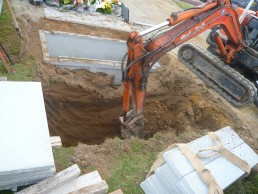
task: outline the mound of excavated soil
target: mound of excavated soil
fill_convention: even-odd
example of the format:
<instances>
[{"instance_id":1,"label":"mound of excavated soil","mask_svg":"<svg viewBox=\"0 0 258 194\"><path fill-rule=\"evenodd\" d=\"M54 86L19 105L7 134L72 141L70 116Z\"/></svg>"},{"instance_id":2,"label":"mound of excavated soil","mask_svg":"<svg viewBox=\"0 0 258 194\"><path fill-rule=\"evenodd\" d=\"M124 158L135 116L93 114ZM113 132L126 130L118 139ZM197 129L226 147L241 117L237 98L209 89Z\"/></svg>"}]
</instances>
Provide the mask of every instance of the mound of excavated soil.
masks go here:
<instances>
[{"instance_id":1,"label":"mound of excavated soil","mask_svg":"<svg viewBox=\"0 0 258 194\"><path fill-rule=\"evenodd\" d=\"M50 72L41 72L42 77L45 79L44 91L46 107L51 134L56 135L60 135L65 145L75 144L78 142L84 142L92 144L100 143L108 137L120 136L120 127L118 119L121 113L122 105L122 88L115 89L109 86L110 77L102 74L94 74L84 70L70 71L63 69L56 68L50 75L44 75ZM200 81L196 78L186 69L184 69L174 56L166 55L160 62L162 67L155 73L150 76L145 112L146 124L145 129L155 132L163 130L170 130L179 133L185 130L200 130L204 129L213 130L229 125L236 129L241 129L243 124L218 97L214 97Z\"/></svg>"}]
</instances>

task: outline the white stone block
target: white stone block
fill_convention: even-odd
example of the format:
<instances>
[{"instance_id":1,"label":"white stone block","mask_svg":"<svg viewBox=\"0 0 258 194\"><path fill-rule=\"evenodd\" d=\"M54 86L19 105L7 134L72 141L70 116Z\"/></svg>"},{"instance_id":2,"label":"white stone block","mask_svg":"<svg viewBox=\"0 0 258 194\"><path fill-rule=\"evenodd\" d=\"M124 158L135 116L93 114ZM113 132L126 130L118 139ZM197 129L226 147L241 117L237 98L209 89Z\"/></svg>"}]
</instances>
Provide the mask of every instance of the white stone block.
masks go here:
<instances>
[{"instance_id":1,"label":"white stone block","mask_svg":"<svg viewBox=\"0 0 258 194\"><path fill-rule=\"evenodd\" d=\"M102 180L97 170L93 172L89 173L81 176L77 178L72 181L65 184L58 188L57 188L49 193L50 194L68 194L68 193L76 191L88 186L96 184L102 181Z\"/></svg>"},{"instance_id":2,"label":"white stone block","mask_svg":"<svg viewBox=\"0 0 258 194\"><path fill-rule=\"evenodd\" d=\"M42 90L41 83L37 82L13 82L9 81L7 82L0 82L0 89L1 93L0 98L0 110L3 110L0 114L0 141L2 146L0 146L0 181L0 189L8 189L6 184L15 186L13 187L7 186L11 189L15 189L16 186L20 186L29 182L34 182L28 177L33 175L37 181L48 176L54 175L55 169L54 160L50 140L47 120ZM13 179L12 176L20 177L18 182Z\"/></svg>"},{"instance_id":3,"label":"white stone block","mask_svg":"<svg viewBox=\"0 0 258 194\"><path fill-rule=\"evenodd\" d=\"M41 194L46 194L60 187L61 186L71 182L77 177L79 176L81 171L80 171L79 167L76 164L58 173L54 176L49 178L42 181L37 184L27 188L17 193L18 194L36 194L34 193Z\"/></svg>"}]
</instances>

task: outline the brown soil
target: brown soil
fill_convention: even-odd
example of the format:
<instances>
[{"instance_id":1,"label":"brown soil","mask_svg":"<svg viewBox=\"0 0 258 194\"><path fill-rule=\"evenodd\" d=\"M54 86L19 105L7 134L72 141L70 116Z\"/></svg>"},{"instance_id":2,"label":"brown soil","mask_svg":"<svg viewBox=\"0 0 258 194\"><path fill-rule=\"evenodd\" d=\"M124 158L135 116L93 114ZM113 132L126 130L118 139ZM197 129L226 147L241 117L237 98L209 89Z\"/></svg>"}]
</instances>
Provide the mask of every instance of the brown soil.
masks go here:
<instances>
[{"instance_id":1,"label":"brown soil","mask_svg":"<svg viewBox=\"0 0 258 194\"><path fill-rule=\"evenodd\" d=\"M129 34L126 33L98 28L42 19L37 22L33 22L25 14L20 19L23 33L26 39L26 55L33 55L37 59L38 67L37 80L42 82L49 125L51 135L59 135L65 145L73 145L82 142L89 144L97 144L103 142L106 138L120 135L120 131L118 118L121 114L122 106L122 87L115 89L109 86L111 76L100 73L96 74L83 70L78 70L72 71L62 68L58 68L44 63L43 60L40 40L38 30L61 31L125 40ZM145 113L146 123L146 129L155 132L163 130L166 131L172 131L178 134L184 131L198 131L203 129L216 130L222 127L229 125L238 131L245 130L247 126L233 110L231 106L215 93L208 88L178 61L176 57L172 55L166 55L160 61L161 66L156 73L150 75ZM198 37L197 42L202 38Z\"/></svg>"}]
</instances>

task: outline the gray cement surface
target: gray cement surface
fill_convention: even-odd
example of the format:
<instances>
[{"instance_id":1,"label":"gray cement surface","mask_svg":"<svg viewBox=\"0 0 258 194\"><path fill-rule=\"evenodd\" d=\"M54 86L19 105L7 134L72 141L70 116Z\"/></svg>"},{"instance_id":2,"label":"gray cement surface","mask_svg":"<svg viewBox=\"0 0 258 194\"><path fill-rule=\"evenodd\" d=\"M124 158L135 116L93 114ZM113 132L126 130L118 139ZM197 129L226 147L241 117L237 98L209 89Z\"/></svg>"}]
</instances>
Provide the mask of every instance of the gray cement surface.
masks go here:
<instances>
[{"instance_id":1,"label":"gray cement surface","mask_svg":"<svg viewBox=\"0 0 258 194\"><path fill-rule=\"evenodd\" d=\"M0 14L1 14L3 2L3 0L0 0Z\"/></svg>"},{"instance_id":2,"label":"gray cement surface","mask_svg":"<svg viewBox=\"0 0 258 194\"><path fill-rule=\"evenodd\" d=\"M176 4L173 0L140 0L142 1L134 0L122 0L123 3L129 8L130 12L130 21L135 21L145 23L154 24L158 24L165 21L171 14L173 12L180 11L181 9Z\"/></svg>"},{"instance_id":3,"label":"gray cement surface","mask_svg":"<svg viewBox=\"0 0 258 194\"><path fill-rule=\"evenodd\" d=\"M42 90L41 83L37 82L12 82L10 81L6 82L0 82L0 91L5 91L0 94L0 110L4 110L4 114L1 114L0 119L0 134L1 132L0 140L1 144L0 151L1 160L0 161L0 189L14 189L18 186L34 183L38 181L53 175L55 172L54 158L53 157L50 140L46 115Z\"/></svg>"},{"instance_id":4,"label":"gray cement surface","mask_svg":"<svg viewBox=\"0 0 258 194\"><path fill-rule=\"evenodd\" d=\"M42 44L43 52L45 62L55 65L71 69L86 69L92 72L102 72L114 76L114 85L120 85L122 77L121 68L122 59L127 51L127 46L125 41L95 37L61 32L54 32L50 33L46 31L40 31L41 40ZM153 67L151 72L155 71L160 65L157 63Z\"/></svg>"},{"instance_id":5,"label":"gray cement surface","mask_svg":"<svg viewBox=\"0 0 258 194\"><path fill-rule=\"evenodd\" d=\"M41 194L46 194L50 192L71 181L75 180L75 178L79 176L81 171L80 170L76 163L75 165L72 166L58 173L54 176L49 178L42 181L37 184L27 188L17 193L18 194L36 194L34 193Z\"/></svg>"},{"instance_id":6,"label":"gray cement surface","mask_svg":"<svg viewBox=\"0 0 258 194\"><path fill-rule=\"evenodd\" d=\"M48 193L49 194L67 194L73 192L74 192L83 188L97 184L103 181L98 172L99 171L94 171L94 172L89 173L81 176L59 187L58 187L54 190ZM85 193L87 192L83 192L81 193Z\"/></svg>"},{"instance_id":7,"label":"gray cement surface","mask_svg":"<svg viewBox=\"0 0 258 194\"><path fill-rule=\"evenodd\" d=\"M45 33L47 43L48 47L48 51L51 57L58 57L62 56L78 58L84 58L100 60L111 61L122 61L122 58L127 51L127 49L125 41L114 40L95 37L89 36L81 36L73 34L63 33Z\"/></svg>"},{"instance_id":8,"label":"gray cement surface","mask_svg":"<svg viewBox=\"0 0 258 194\"><path fill-rule=\"evenodd\" d=\"M7 81L7 77L0 77L0 81Z\"/></svg>"}]
</instances>

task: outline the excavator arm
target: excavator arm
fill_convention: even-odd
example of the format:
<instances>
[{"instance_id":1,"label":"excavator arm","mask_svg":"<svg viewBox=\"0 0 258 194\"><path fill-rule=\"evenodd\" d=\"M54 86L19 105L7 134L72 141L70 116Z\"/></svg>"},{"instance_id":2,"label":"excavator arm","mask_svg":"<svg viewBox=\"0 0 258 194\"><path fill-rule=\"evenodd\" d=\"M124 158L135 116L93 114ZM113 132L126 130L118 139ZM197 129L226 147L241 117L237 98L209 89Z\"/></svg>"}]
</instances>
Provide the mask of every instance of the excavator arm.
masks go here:
<instances>
[{"instance_id":1,"label":"excavator arm","mask_svg":"<svg viewBox=\"0 0 258 194\"><path fill-rule=\"evenodd\" d=\"M125 68L122 62L122 80L124 88L123 97L123 115L120 119L121 123L121 132L123 137L138 136L145 136L146 134L143 129L144 126L143 115L149 71L156 62L161 57L166 53L193 38L203 32L209 29L213 29L222 28L228 38L228 42L225 46L218 33L214 31L213 35L222 59L227 63L231 61L235 52L242 49L242 45L243 37L237 13L231 5L230 0L215 0L215 1L202 4L200 6L177 13L172 13L170 18L166 21L145 31L139 33L133 32L130 34L127 42L128 50L127 64ZM166 26L170 26L172 28L167 31L162 33L155 37L144 42L142 37L146 34L161 29ZM130 108L130 103L132 100L132 111ZM185 55L192 55L189 53Z\"/></svg>"}]
</instances>

